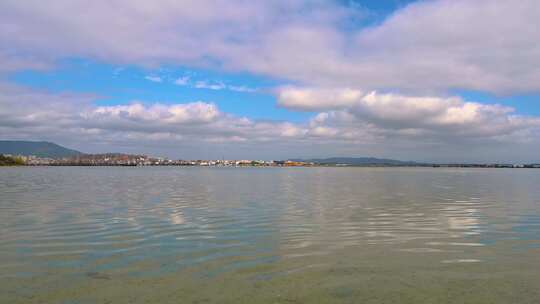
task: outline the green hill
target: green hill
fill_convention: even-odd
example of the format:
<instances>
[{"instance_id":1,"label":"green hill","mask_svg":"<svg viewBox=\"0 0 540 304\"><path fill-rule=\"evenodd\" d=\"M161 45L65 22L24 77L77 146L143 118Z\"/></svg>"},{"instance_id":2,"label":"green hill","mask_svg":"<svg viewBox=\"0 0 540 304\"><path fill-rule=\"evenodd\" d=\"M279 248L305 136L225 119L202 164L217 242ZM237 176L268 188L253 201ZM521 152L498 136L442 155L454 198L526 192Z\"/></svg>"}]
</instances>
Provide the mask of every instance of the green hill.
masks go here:
<instances>
[{"instance_id":1,"label":"green hill","mask_svg":"<svg viewBox=\"0 0 540 304\"><path fill-rule=\"evenodd\" d=\"M74 156L83 154L81 152L63 147L54 143L42 141L10 141L4 140L0 142L0 154L22 155L27 156L32 155L40 157L49 158L60 158Z\"/></svg>"}]
</instances>

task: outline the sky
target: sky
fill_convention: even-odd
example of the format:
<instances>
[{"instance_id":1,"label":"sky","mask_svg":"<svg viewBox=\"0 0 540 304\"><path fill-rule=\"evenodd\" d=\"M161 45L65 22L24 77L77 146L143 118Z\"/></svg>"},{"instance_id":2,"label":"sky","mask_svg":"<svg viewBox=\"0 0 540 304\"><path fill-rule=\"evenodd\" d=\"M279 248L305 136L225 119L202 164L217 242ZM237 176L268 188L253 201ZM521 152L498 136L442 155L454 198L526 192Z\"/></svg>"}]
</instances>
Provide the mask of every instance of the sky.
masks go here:
<instances>
[{"instance_id":1,"label":"sky","mask_svg":"<svg viewBox=\"0 0 540 304\"><path fill-rule=\"evenodd\" d=\"M537 0L443 0L409 1L404 0L334 1L279 0L269 1L225 0L144 1L140 0L82 1L65 0L37 1L4 0L0 2L0 139L45 140L90 153L118 152L141 153L178 159L271 159L369 156L419 161L450 162L540 162L540 6Z\"/></svg>"}]
</instances>

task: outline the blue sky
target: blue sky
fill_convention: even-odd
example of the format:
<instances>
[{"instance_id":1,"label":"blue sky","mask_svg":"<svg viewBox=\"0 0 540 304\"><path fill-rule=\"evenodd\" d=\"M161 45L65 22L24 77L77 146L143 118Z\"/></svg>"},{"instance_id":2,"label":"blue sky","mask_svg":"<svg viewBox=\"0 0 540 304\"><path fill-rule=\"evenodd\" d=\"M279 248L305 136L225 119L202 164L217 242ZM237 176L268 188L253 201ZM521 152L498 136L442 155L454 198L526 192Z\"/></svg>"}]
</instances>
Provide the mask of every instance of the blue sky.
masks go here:
<instances>
[{"instance_id":1,"label":"blue sky","mask_svg":"<svg viewBox=\"0 0 540 304\"><path fill-rule=\"evenodd\" d=\"M67 59L58 64L54 69L43 71L27 70L10 74L8 79L15 83L35 88L56 92L68 91L95 94L99 96L95 102L100 105L111 105L127 103L134 101L171 104L178 103L186 103L203 100L213 102L225 111L258 119L289 120L297 122L309 120L311 113L289 111L276 105L276 99L271 91L277 86L289 84L287 81L246 73L231 73L213 70L171 66L151 69L134 66L119 66L82 59ZM488 104L496 103L516 108L517 114L530 115L540 115L540 107L535 102L539 96L534 94L517 94L505 95L467 90L451 90L452 94L460 96L467 100ZM209 84L222 84L235 87L242 87L255 90L252 92L238 92L226 88L214 89L175 84L176 80L187 77L193 83L203 81ZM160 77L159 81L151 81L146 77ZM387 10L392 6L384 6Z\"/></svg>"},{"instance_id":2,"label":"blue sky","mask_svg":"<svg viewBox=\"0 0 540 304\"><path fill-rule=\"evenodd\" d=\"M275 98L271 93L274 87L285 83L277 79L243 73L230 73L213 70L171 66L151 69L138 67L133 65L119 66L82 59L68 59L61 62L54 69L43 71L21 71L11 74L8 79L15 83L57 93L65 91L96 94L96 105L113 105L134 102L174 104L201 101L213 102L225 111L258 119L264 119L304 121L310 117L308 113L289 111L276 106ZM204 82L210 85L217 85L217 88L197 88L193 86L198 82ZM174 83L179 79L189 80L189 84L181 85ZM234 90L237 86L241 91ZM221 83L226 87L220 88Z\"/></svg>"},{"instance_id":3,"label":"blue sky","mask_svg":"<svg viewBox=\"0 0 540 304\"><path fill-rule=\"evenodd\" d=\"M495 1L438 0L422 1L389 0L351 1L310 1L306 0L259 2L208 0L170 3L165 1L97 2L90 6L63 0L54 0L46 6L40 3L9 1L0 4L0 22L6 30L0 35L0 42L9 48L0 48L0 135L4 138L53 141L89 152L125 151L181 158L213 157L226 151L230 158L268 158L350 156L375 156L417 160L452 161L535 161L540 139L540 70L534 63L540 60L536 30L535 1L527 0L517 5ZM85 18L75 17L84 11Z\"/></svg>"}]
</instances>

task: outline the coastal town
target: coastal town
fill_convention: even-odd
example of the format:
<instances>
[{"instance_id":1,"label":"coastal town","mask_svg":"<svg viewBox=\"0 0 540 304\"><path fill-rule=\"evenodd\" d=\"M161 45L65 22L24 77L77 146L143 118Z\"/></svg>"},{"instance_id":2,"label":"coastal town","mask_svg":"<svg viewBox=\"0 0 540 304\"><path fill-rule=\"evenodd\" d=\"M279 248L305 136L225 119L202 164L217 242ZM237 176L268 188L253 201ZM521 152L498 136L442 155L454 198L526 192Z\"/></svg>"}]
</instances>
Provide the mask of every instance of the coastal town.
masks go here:
<instances>
[{"instance_id":1,"label":"coastal town","mask_svg":"<svg viewBox=\"0 0 540 304\"><path fill-rule=\"evenodd\" d=\"M34 156L16 155L3 155L5 159L13 158L13 164L32 166L207 166L232 167L255 166L284 166L288 167L305 166L311 166L315 165L314 163L285 160L270 160L272 161L263 160L175 160L159 157L152 157L145 155L136 155L116 153L108 153L106 154L84 154L70 157L58 158L46 158Z\"/></svg>"},{"instance_id":2,"label":"coastal town","mask_svg":"<svg viewBox=\"0 0 540 304\"><path fill-rule=\"evenodd\" d=\"M32 155L20 155L0 154L0 165L44 166L190 166L213 167L316 167L324 166L325 167L349 167L353 166L374 167L415 167L456 168L540 168L540 164L504 164L494 163L490 164L458 163L439 164L431 163L397 163L397 164L373 161L360 164L351 163L346 161L340 162L325 162L294 160L229 160L223 159L219 160L176 160L160 157L152 157L145 155L138 155L118 153L107 153L105 154L82 154L74 156L59 158L52 158L40 157Z\"/></svg>"}]
</instances>

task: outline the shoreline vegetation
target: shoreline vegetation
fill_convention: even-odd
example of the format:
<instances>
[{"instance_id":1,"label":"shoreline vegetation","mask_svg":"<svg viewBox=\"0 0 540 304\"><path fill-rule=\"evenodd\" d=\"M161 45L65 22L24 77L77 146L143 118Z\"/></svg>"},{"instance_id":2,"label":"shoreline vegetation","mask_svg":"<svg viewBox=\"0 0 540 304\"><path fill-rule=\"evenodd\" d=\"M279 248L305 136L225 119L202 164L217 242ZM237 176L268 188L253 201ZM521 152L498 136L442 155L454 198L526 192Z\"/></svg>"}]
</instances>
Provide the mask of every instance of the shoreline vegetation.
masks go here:
<instances>
[{"instance_id":1,"label":"shoreline vegetation","mask_svg":"<svg viewBox=\"0 0 540 304\"><path fill-rule=\"evenodd\" d=\"M15 156L8 156L0 154L0 166L21 166L26 165L25 160L24 162L23 158Z\"/></svg>"}]
</instances>

